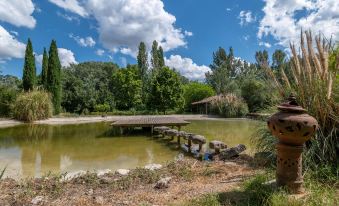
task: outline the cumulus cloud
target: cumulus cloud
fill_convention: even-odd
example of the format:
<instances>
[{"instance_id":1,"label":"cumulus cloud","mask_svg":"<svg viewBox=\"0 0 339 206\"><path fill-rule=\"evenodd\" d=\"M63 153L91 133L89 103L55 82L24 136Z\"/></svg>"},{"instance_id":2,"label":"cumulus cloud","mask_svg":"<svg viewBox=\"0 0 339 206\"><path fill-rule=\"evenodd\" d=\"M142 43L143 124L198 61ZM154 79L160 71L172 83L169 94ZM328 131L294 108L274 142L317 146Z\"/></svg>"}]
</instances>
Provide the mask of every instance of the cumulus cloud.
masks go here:
<instances>
[{"instance_id":1,"label":"cumulus cloud","mask_svg":"<svg viewBox=\"0 0 339 206\"><path fill-rule=\"evenodd\" d=\"M200 66L193 62L193 60L189 58L184 58L179 55L172 55L168 58L170 59L165 58L165 64L171 68L173 68L180 72L180 74L192 80L203 80L205 77L205 73L209 71L211 71L209 67L204 65L200 65Z\"/></svg>"},{"instance_id":2,"label":"cumulus cloud","mask_svg":"<svg viewBox=\"0 0 339 206\"><path fill-rule=\"evenodd\" d=\"M25 49L26 45L23 43L19 41L5 29L0 25L0 61L3 62L12 58L22 58L24 57Z\"/></svg>"},{"instance_id":3,"label":"cumulus cloud","mask_svg":"<svg viewBox=\"0 0 339 206\"><path fill-rule=\"evenodd\" d=\"M184 31L185 36L193 36L193 33L189 31L184 30L186 31Z\"/></svg>"},{"instance_id":4,"label":"cumulus cloud","mask_svg":"<svg viewBox=\"0 0 339 206\"><path fill-rule=\"evenodd\" d=\"M4 21L19 27L21 26L30 28L34 28L36 24L36 21L32 15L34 11L34 5L32 1L30 0L26 0L16 1L12 0L10 1L0 1L0 21Z\"/></svg>"},{"instance_id":5,"label":"cumulus cloud","mask_svg":"<svg viewBox=\"0 0 339 206\"><path fill-rule=\"evenodd\" d=\"M40 54L41 55L35 54L35 60L38 66L39 64L41 67L42 64L43 56L44 55Z\"/></svg>"},{"instance_id":6,"label":"cumulus cloud","mask_svg":"<svg viewBox=\"0 0 339 206\"><path fill-rule=\"evenodd\" d=\"M87 17L88 15L87 11L86 10L81 4L78 0L48 0L52 3L66 10L77 14L83 17Z\"/></svg>"},{"instance_id":7,"label":"cumulus cloud","mask_svg":"<svg viewBox=\"0 0 339 206\"><path fill-rule=\"evenodd\" d=\"M267 42L259 42L259 46L266 46L264 47L270 48L271 46L271 44Z\"/></svg>"},{"instance_id":8,"label":"cumulus cloud","mask_svg":"<svg viewBox=\"0 0 339 206\"><path fill-rule=\"evenodd\" d=\"M84 38L82 38L78 36L74 36L73 34L69 34L69 37L75 40L80 46L85 47L91 47L95 46L96 43L93 38L89 36Z\"/></svg>"},{"instance_id":9,"label":"cumulus cloud","mask_svg":"<svg viewBox=\"0 0 339 206\"><path fill-rule=\"evenodd\" d=\"M252 12L250 11L240 11L238 18L240 19L240 25L243 26L249 23L251 23L255 21L255 17L252 16Z\"/></svg>"},{"instance_id":10,"label":"cumulus cloud","mask_svg":"<svg viewBox=\"0 0 339 206\"><path fill-rule=\"evenodd\" d=\"M71 64L78 64L78 63L75 59L74 53L70 50L63 48L58 48L58 53L61 65L64 67L68 67Z\"/></svg>"},{"instance_id":11,"label":"cumulus cloud","mask_svg":"<svg viewBox=\"0 0 339 206\"><path fill-rule=\"evenodd\" d=\"M80 20L78 16L73 16L66 14L62 14L64 13L57 12L57 15L71 22L73 21L78 23L79 25L80 21Z\"/></svg>"},{"instance_id":12,"label":"cumulus cloud","mask_svg":"<svg viewBox=\"0 0 339 206\"><path fill-rule=\"evenodd\" d=\"M336 40L339 40L339 17L338 13L339 9L339 2L336 0L303 0L293 1L265 0L265 5L263 9L264 16L260 21L259 29L257 35L259 39L270 35L277 40L280 45L287 47L290 42L299 42L300 30L311 30L315 34L321 33L328 38L332 37Z\"/></svg>"},{"instance_id":13,"label":"cumulus cloud","mask_svg":"<svg viewBox=\"0 0 339 206\"><path fill-rule=\"evenodd\" d=\"M102 49L97 49L95 53L99 56L101 56L106 52Z\"/></svg>"}]
</instances>

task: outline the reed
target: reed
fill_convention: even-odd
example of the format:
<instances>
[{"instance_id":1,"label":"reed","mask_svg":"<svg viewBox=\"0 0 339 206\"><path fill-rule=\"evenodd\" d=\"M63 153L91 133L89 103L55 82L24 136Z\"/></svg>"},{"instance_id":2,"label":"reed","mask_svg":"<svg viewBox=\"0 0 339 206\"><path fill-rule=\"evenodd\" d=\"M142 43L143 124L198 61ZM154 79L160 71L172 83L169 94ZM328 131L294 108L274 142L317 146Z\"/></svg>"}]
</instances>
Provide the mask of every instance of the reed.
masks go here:
<instances>
[{"instance_id":1,"label":"reed","mask_svg":"<svg viewBox=\"0 0 339 206\"><path fill-rule=\"evenodd\" d=\"M321 36L312 37L311 31L301 32L300 45L301 54L298 54L295 44L291 44L290 47L292 56L291 59L293 66L289 68L291 73L290 78L286 76L285 71L282 70L282 82L277 81L277 77L267 65L264 67L268 76L279 91L283 98L287 97L291 90L297 97L298 103L307 110L309 114L313 116L318 120L319 128L313 140L307 143L306 162L311 163L326 163L336 164L338 160L337 157L338 131L339 121L339 104L334 100L334 96L337 95L337 89L334 89L334 81L339 70L338 61L335 62L332 69L329 68L329 58L332 47L331 42L327 41ZM339 52L334 59L339 60Z\"/></svg>"}]
</instances>

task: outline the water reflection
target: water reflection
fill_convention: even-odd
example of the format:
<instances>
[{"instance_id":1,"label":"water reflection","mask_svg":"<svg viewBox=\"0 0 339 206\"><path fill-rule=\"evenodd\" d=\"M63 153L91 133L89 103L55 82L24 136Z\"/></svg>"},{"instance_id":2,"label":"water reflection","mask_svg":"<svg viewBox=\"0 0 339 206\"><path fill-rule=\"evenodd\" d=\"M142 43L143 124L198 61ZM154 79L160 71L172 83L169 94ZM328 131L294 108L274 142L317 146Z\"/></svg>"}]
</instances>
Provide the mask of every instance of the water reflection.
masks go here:
<instances>
[{"instance_id":1,"label":"water reflection","mask_svg":"<svg viewBox=\"0 0 339 206\"><path fill-rule=\"evenodd\" d=\"M22 125L4 129L0 129L0 168L7 166L5 175L16 178L25 177L38 177L49 172L57 173L70 172L80 170L91 170L107 169L115 170L121 168L132 168L151 163L163 163L173 159L181 152L166 141L160 140L155 140L148 136L132 134L128 136L112 136L111 128L108 123L93 123L91 124L67 125L58 126L38 125ZM195 121L190 125L185 128L185 130L198 133L204 135L209 139L218 139L230 141L237 140L237 143L244 143L248 144L248 138L256 123L248 120L239 122L215 121Z\"/></svg>"}]
</instances>

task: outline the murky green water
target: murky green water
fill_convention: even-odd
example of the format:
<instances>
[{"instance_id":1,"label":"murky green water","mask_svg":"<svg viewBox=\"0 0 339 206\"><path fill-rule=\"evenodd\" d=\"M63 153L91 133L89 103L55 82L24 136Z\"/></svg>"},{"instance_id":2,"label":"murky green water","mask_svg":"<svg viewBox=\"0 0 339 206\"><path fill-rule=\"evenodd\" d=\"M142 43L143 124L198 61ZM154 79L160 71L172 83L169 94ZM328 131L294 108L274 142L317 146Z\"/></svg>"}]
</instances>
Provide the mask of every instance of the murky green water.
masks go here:
<instances>
[{"instance_id":1,"label":"murky green water","mask_svg":"<svg viewBox=\"0 0 339 206\"><path fill-rule=\"evenodd\" d=\"M46 125L24 125L8 128L0 129L0 169L7 167L5 176L17 178L26 177L38 177L49 172L58 173L86 170L90 171L104 169L108 169L115 170L121 168L133 168L151 163L163 163L167 161L172 160L181 152L175 145L163 140L156 140L144 134L131 134L127 136L116 136L112 135L112 129L109 123L93 123L87 124L54 126ZM191 121L191 124L181 129L203 135L209 140L217 139L225 142L230 146L242 143L251 148L249 137L251 135L258 123L250 120L207 120Z\"/></svg>"}]
</instances>

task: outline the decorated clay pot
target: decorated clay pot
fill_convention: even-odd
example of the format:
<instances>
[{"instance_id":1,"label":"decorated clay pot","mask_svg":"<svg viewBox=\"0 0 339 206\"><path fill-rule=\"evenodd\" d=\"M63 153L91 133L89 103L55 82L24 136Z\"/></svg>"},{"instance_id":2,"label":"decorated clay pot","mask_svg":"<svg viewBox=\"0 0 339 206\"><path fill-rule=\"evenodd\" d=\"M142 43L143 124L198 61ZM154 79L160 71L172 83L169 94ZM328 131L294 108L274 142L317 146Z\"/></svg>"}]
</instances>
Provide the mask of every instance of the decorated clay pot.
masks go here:
<instances>
[{"instance_id":1,"label":"decorated clay pot","mask_svg":"<svg viewBox=\"0 0 339 206\"><path fill-rule=\"evenodd\" d=\"M297 105L295 98L296 97L290 96L288 101L278 106L279 112L275 114L270 117L267 123L269 128L273 135L277 137L281 143L292 145L300 146L310 139L312 135L316 132L318 125L316 119L306 113L306 110L301 107Z\"/></svg>"}]
</instances>

